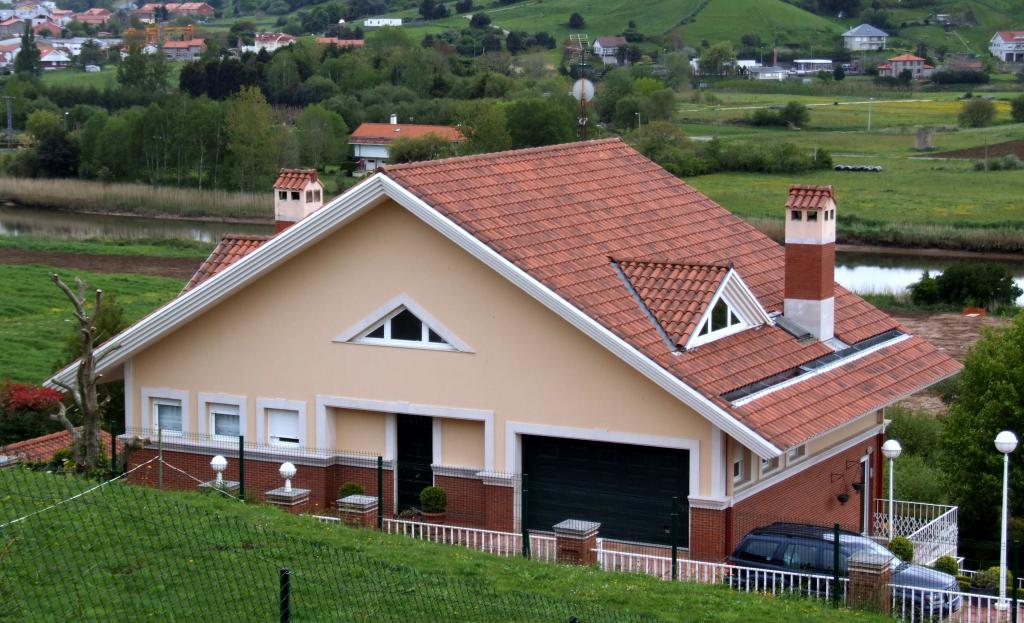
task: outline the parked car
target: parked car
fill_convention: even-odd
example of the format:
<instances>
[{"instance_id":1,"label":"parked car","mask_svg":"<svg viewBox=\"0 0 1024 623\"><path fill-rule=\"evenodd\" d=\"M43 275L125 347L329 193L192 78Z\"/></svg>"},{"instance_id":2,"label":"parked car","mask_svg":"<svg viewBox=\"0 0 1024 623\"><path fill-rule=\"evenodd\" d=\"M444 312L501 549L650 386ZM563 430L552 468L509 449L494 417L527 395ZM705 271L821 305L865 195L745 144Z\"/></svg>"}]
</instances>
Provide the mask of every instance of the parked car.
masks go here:
<instances>
[{"instance_id":1,"label":"parked car","mask_svg":"<svg viewBox=\"0 0 1024 623\"><path fill-rule=\"evenodd\" d=\"M776 523L750 531L739 543L728 561L745 570L731 575L730 584L746 590L759 590L781 584L789 589L797 586L803 593L822 594L827 590L830 582L803 577L808 575L832 577L834 565L834 533L832 528L804 524ZM946 616L961 607L960 589L956 578L948 574L901 560L889 550L871 539L850 531L841 530L840 537L839 576L847 577L850 556L863 552L886 562L891 568L891 584L894 588L896 612L914 612L913 619Z\"/></svg>"}]
</instances>

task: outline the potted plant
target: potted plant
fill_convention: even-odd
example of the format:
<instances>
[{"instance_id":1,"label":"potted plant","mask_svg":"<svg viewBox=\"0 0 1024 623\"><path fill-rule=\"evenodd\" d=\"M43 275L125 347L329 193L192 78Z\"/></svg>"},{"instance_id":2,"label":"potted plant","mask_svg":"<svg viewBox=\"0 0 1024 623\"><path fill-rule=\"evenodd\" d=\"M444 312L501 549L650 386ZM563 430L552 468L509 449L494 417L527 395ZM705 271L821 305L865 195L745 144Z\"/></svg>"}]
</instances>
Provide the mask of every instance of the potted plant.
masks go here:
<instances>
[{"instance_id":1,"label":"potted plant","mask_svg":"<svg viewBox=\"0 0 1024 623\"><path fill-rule=\"evenodd\" d=\"M421 509L424 520L430 523L444 523L446 518L447 496L446 491L442 488L434 486L430 486L423 489L420 494Z\"/></svg>"}]
</instances>

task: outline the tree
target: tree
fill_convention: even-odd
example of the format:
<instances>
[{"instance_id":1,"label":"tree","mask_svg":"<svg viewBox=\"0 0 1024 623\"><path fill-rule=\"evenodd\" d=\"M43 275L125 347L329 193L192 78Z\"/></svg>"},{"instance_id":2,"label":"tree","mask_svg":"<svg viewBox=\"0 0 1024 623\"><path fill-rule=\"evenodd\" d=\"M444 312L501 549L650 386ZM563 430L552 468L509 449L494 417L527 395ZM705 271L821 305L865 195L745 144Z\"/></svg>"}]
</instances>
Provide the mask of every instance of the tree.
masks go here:
<instances>
[{"instance_id":1,"label":"tree","mask_svg":"<svg viewBox=\"0 0 1024 623\"><path fill-rule=\"evenodd\" d=\"M941 462L952 501L959 506L963 537L991 539L992 525L998 525L1001 497L1003 456L993 447L993 439L1001 430L1024 431L1024 314L1018 314L1010 326L986 332L969 352L957 383L956 397L950 408L943 436ZM1024 516L1024 461L1010 460L1010 516Z\"/></svg>"},{"instance_id":2,"label":"tree","mask_svg":"<svg viewBox=\"0 0 1024 623\"><path fill-rule=\"evenodd\" d=\"M970 127L983 127L991 124L995 117L996 113L995 105L989 100L982 98L974 98L964 103L958 116L958 121L961 126Z\"/></svg>"},{"instance_id":3,"label":"tree","mask_svg":"<svg viewBox=\"0 0 1024 623\"><path fill-rule=\"evenodd\" d=\"M959 263L951 265L935 279L939 301L962 306L982 306L990 308L1002 305L1011 305L1022 293L1021 288L1016 285L1012 276L1004 265L992 263Z\"/></svg>"},{"instance_id":4,"label":"tree","mask_svg":"<svg viewBox=\"0 0 1024 623\"><path fill-rule=\"evenodd\" d=\"M576 119L570 107L553 98L535 98L515 100L507 109L508 126L513 148L540 146L567 142L574 138Z\"/></svg>"},{"instance_id":5,"label":"tree","mask_svg":"<svg viewBox=\"0 0 1024 623\"><path fill-rule=\"evenodd\" d=\"M116 78L119 84L128 89L143 93L159 93L165 91L169 70L163 54L145 54L138 45L130 47L127 57L118 65Z\"/></svg>"},{"instance_id":6,"label":"tree","mask_svg":"<svg viewBox=\"0 0 1024 623\"><path fill-rule=\"evenodd\" d=\"M473 7L473 0L458 0L455 4L455 11L460 14L465 13L472 11Z\"/></svg>"},{"instance_id":7,"label":"tree","mask_svg":"<svg viewBox=\"0 0 1024 623\"><path fill-rule=\"evenodd\" d=\"M912 71L908 69L903 69L896 78L900 86L904 88L908 87L911 83L913 79L913 75Z\"/></svg>"},{"instance_id":8,"label":"tree","mask_svg":"<svg viewBox=\"0 0 1024 623\"><path fill-rule=\"evenodd\" d=\"M270 179L277 169L277 157L280 146L271 108L257 87L246 87L228 101L225 119L225 129L227 136L227 146L237 187L242 190L250 190L267 187Z\"/></svg>"},{"instance_id":9,"label":"tree","mask_svg":"<svg viewBox=\"0 0 1024 623\"><path fill-rule=\"evenodd\" d=\"M26 131L33 136L36 142L41 142L50 137L50 136L63 134L63 120L60 114L56 112L48 110L36 110L28 115L25 126Z\"/></svg>"},{"instance_id":10,"label":"tree","mask_svg":"<svg viewBox=\"0 0 1024 623\"><path fill-rule=\"evenodd\" d=\"M91 312L86 297L87 286L81 279L75 278L76 289L72 290L56 273L51 273L51 279L71 303L81 341L81 349L75 365L75 379L74 383L54 382L70 396L73 405L81 419L81 427L77 428L68 416L67 406L62 402L50 416L64 427L72 440L71 449L74 462L80 470L97 470L103 458L101 454L100 434L105 404L99 402L97 391L98 379L94 350L97 334L97 320L103 309L103 291L97 288L94 292Z\"/></svg>"},{"instance_id":11,"label":"tree","mask_svg":"<svg viewBox=\"0 0 1024 623\"><path fill-rule=\"evenodd\" d=\"M832 73L834 81L841 81L845 79L846 75L845 71L841 65L836 65Z\"/></svg>"},{"instance_id":12,"label":"tree","mask_svg":"<svg viewBox=\"0 0 1024 623\"><path fill-rule=\"evenodd\" d=\"M39 173L45 177L64 178L77 176L79 164L79 150L77 144L66 135L58 132L47 137L37 147L38 155L37 160Z\"/></svg>"},{"instance_id":13,"label":"tree","mask_svg":"<svg viewBox=\"0 0 1024 623\"><path fill-rule=\"evenodd\" d=\"M339 162L344 156L346 146L345 139L348 129L342 117L318 104L314 104L306 107L296 121L301 162L305 165L320 169L326 164Z\"/></svg>"},{"instance_id":14,"label":"tree","mask_svg":"<svg viewBox=\"0 0 1024 623\"><path fill-rule=\"evenodd\" d=\"M689 57L685 54L677 52L668 53L664 58L664 62L666 73L665 78L667 85L675 89L679 89L689 84L691 77L691 72L692 68L689 62Z\"/></svg>"},{"instance_id":15,"label":"tree","mask_svg":"<svg viewBox=\"0 0 1024 623\"><path fill-rule=\"evenodd\" d=\"M485 13L475 13L470 20L470 28L486 28L490 26L491 22L491 18Z\"/></svg>"},{"instance_id":16,"label":"tree","mask_svg":"<svg viewBox=\"0 0 1024 623\"><path fill-rule=\"evenodd\" d=\"M80 52L76 59L76 64L82 67L89 65L103 65L106 59L106 55L103 49L98 43L90 39L81 44Z\"/></svg>"},{"instance_id":17,"label":"tree","mask_svg":"<svg viewBox=\"0 0 1024 623\"><path fill-rule=\"evenodd\" d=\"M794 127L805 127L810 119L810 113L808 108L804 105L795 101L789 101L783 109L779 111L779 116L782 121Z\"/></svg>"},{"instance_id":18,"label":"tree","mask_svg":"<svg viewBox=\"0 0 1024 623\"><path fill-rule=\"evenodd\" d=\"M573 12L570 16L568 20L568 26L573 29L582 29L585 25L585 19L581 14L577 12Z\"/></svg>"},{"instance_id":19,"label":"tree","mask_svg":"<svg viewBox=\"0 0 1024 623\"><path fill-rule=\"evenodd\" d=\"M1020 123L1024 122L1024 95L1020 95L1011 101L1011 117L1014 122Z\"/></svg>"},{"instance_id":20,"label":"tree","mask_svg":"<svg viewBox=\"0 0 1024 623\"><path fill-rule=\"evenodd\" d=\"M450 141L436 134L428 134L418 137L402 137L391 142L389 146L389 161L395 163L401 163L440 159L454 155L454 148Z\"/></svg>"},{"instance_id":21,"label":"tree","mask_svg":"<svg viewBox=\"0 0 1024 623\"><path fill-rule=\"evenodd\" d=\"M467 142L461 151L465 153L482 153L498 151L508 149L511 145L511 137L508 129L506 111L501 105L485 100L473 100L462 103L456 115L462 133L466 136Z\"/></svg>"},{"instance_id":22,"label":"tree","mask_svg":"<svg viewBox=\"0 0 1024 623\"><path fill-rule=\"evenodd\" d=\"M736 54L731 42L725 41L714 44L702 52L699 58L699 66L701 74L706 75L721 75L727 73L734 64L736 59Z\"/></svg>"},{"instance_id":23,"label":"tree","mask_svg":"<svg viewBox=\"0 0 1024 623\"><path fill-rule=\"evenodd\" d=\"M35 36L31 26L32 24L31 20L26 20L24 32L21 38L21 47L14 61L14 72L19 75L24 76L36 76L40 75L42 71L41 60L41 53L35 41Z\"/></svg>"},{"instance_id":24,"label":"tree","mask_svg":"<svg viewBox=\"0 0 1024 623\"><path fill-rule=\"evenodd\" d=\"M437 6L436 0L421 0L418 10L423 19L428 20L433 19Z\"/></svg>"}]
</instances>

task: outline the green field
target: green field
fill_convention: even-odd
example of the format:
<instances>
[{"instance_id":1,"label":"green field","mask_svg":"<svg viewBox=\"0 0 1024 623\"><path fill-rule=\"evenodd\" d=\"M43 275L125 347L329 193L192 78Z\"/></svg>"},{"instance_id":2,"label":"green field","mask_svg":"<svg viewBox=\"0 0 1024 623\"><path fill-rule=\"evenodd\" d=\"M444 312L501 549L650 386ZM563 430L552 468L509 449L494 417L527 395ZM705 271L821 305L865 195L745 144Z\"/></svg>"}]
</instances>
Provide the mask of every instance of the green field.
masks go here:
<instances>
[{"instance_id":1,"label":"green field","mask_svg":"<svg viewBox=\"0 0 1024 623\"><path fill-rule=\"evenodd\" d=\"M35 621L197 621L240 622L277 620L279 568L291 569L293 621L393 621L556 622L578 616L581 622L642 621L770 622L803 623L891 620L879 615L832 609L818 602L735 592L727 587L665 582L646 576L608 573L594 569L499 557L447 545L432 544L373 531L319 523L274 509L196 493L174 493L114 484L0 530L0 620ZM0 525L75 494L93 483L16 469L0 470Z\"/></svg>"},{"instance_id":2,"label":"green field","mask_svg":"<svg viewBox=\"0 0 1024 623\"><path fill-rule=\"evenodd\" d=\"M205 258L213 248L212 244L199 241L176 239L123 240L72 240L43 238L28 236L0 236L0 248L8 248L32 251L76 253L123 256L140 255L160 257Z\"/></svg>"},{"instance_id":3,"label":"green field","mask_svg":"<svg viewBox=\"0 0 1024 623\"><path fill-rule=\"evenodd\" d=\"M0 343L4 344L0 352L0 379L38 383L45 379L58 363L71 331L72 314L70 304L49 278L50 272L57 272L69 284L76 275L84 280L90 288L101 288L109 295L113 295L123 308L128 321L133 322L160 305L173 298L180 292L183 282L175 279L135 275L112 275L28 265L0 265L0 289L5 293L0 299Z\"/></svg>"},{"instance_id":4,"label":"green field","mask_svg":"<svg viewBox=\"0 0 1024 623\"><path fill-rule=\"evenodd\" d=\"M682 27L683 38L688 44L696 48L704 39L711 43L727 40L737 42L744 33L758 33L769 49L774 45L781 47L787 44L809 45L822 40L827 41L832 35L841 34L845 29L838 23L813 14L781 0L712 0L697 15L695 21Z\"/></svg>"},{"instance_id":5,"label":"green field","mask_svg":"<svg viewBox=\"0 0 1024 623\"><path fill-rule=\"evenodd\" d=\"M65 86L92 87L102 89L111 86L116 86L116 67L109 65L103 68L101 72L91 73L75 68L56 70L43 72L40 79L45 86ZM180 73L184 63L168 63L168 84L177 87Z\"/></svg>"}]
</instances>

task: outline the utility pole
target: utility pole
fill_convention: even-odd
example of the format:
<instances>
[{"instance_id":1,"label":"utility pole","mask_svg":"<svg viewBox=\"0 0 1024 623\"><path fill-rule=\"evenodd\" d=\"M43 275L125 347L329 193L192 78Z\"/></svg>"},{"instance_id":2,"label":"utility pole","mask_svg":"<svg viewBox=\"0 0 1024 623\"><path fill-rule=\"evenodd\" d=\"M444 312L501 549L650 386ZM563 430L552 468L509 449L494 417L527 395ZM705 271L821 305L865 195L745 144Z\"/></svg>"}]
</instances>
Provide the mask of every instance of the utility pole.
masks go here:
<instances>
[{"instance_id":1,"label":"utility pole","mask_svg":"<svg viewBox=\"0 0 1024 623\"><path fill-rule=\"evenodd\" d=\"M6 103L7 125L7 145L9 149L13 144L13 133L12 110L12 96L2 96Z\"/></svg>"},{"instance_id":2,"label":"utility pole","mask_svg":"<svg viewBox=\"0 0 1024 623\"><path fill-rule=\"evenodd\" d=\"M870 97L868 105L868 114L867 131L870 132L872 127L872 108L874 97Z\"/></svg>"}]
</instances>

